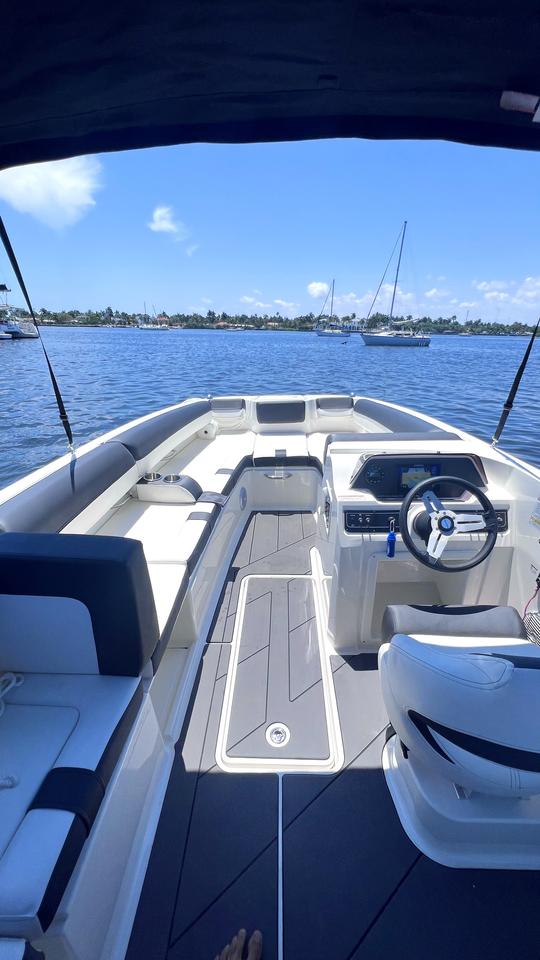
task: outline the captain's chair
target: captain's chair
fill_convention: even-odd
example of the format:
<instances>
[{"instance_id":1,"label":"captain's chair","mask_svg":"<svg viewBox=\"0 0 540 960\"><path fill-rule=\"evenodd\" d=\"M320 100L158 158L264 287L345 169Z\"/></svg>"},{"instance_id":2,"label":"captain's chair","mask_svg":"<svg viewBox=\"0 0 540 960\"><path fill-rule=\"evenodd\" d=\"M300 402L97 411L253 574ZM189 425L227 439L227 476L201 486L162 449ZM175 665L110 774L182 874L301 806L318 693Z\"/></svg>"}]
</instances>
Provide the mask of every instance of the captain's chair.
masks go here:
<instances>
[{"instance_id":1,"label":"captain's chair","mask_svg":"<svg viewBox=\"0 0 540 960\"><path fill-rule=\"evenodd\" d=\"M433 782L442 778L465 791L500 797L525 797L540 793L540 727L537 716L540 688L540 647L528 641L524 623L515 609L507 607L418 607L388 606L383 619L383 645L378 656L383 694L390 721L401 743L395 750L396 767L413 766L418 780Z\"/></svg>"}]
</instances>

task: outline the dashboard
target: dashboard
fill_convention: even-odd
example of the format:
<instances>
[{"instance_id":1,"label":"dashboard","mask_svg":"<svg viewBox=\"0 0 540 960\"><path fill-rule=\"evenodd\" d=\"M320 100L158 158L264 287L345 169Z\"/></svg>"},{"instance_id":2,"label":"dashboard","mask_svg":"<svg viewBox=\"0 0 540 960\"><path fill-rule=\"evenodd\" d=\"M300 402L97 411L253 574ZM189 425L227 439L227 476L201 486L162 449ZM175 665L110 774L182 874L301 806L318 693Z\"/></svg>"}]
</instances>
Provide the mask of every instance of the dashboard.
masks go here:
<instances>
[{"instance_id":1,"label":"dashboard","mask_svg":"<svg viewBox=\"0 0 540 960\"><path fill-rule=\"evenodd\" d=\"M480 458L466 455L440 455L436 454L404 455L370 455L361 459L351 478L350 489L369 492L377 501L399 501L418 483L426 479L449 475L457 477L483 488L486 484L486 478ZM440 498L455 500L462 498L463 490L456 484L447 483L438 487L437 494Z\"/></svg>"},{"instance_id":2,"label":"dashboard","mask_svg":"<svg viewBox=\"0 0 540 960\"><path fill-rule=\"evenodd\" d=\"M395 533L399 533L399 510L379 510L345 509L344 514L344 523L345 531L350 534L371 533L388 533L393 521ZM496 510L499 531L504 532L508 530L508 513L506 509ZM460 514L468 511L460 508ZM469 512L479 512L471 509Z\"/></svg>"}]
</instances>

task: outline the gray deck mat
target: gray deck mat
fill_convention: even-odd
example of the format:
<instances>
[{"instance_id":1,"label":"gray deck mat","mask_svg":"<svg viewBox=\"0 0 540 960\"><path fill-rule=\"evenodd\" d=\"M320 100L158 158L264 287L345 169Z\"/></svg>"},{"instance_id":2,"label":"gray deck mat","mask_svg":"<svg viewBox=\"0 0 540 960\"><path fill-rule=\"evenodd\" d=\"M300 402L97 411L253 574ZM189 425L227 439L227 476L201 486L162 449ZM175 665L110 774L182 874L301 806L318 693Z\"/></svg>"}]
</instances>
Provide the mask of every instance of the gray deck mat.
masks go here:
<instances>
[{"instance_id":1,"label":"gray deck mat","mask_svg":"<svg viewBox=\"0 0 540 960\"><path fill-rule=\"evenodd\" d=\"M231 642L241 581L244 576L256 574L310 574L310 549L316 542L314 519L311 514L304 513L296 514L256 513L250 518L243 537L234 557L209 638L209 642Z\"/></svg>"},{"instance_id":2,"label":"gray deck mat","mask_svg":"<svg viewBox=\"0 0 540 960\"><path fill-rule=\"evenodd\" d=\"M384 780L380 760L387 722L374 657L363 655L331 659L345 755L344 768L337 774L296 774L283 776L284 960L489 960L540 960L540 872L461 871L442 867L421 856L402 831ZM127 955L127 960L212 960L240 927L263 930L265 960L277 958L277 777L273 774L224 774L215 765L215 750L229 655L240 578L247 572L307 574L314 532L307 515L281 516L265 514L252 517L238 551L204 655L172 772Z\"/></svg>"},{"instance_id":3,"label":"gray deck mat","mask_svg":"<svg viewBox=\"0 0 540 960\"><path fill-rule=\"evenodd\" d=\"M250 580L247 590L244 616L238 654L238 662L233 693L226 751L228 757L285 759L327 759L330 755L312 580L263 579ZM266 739L267 726L273 722L286 724L290 732L290 742L278 748L271 746Z\"/></svg>"}]
</instances>

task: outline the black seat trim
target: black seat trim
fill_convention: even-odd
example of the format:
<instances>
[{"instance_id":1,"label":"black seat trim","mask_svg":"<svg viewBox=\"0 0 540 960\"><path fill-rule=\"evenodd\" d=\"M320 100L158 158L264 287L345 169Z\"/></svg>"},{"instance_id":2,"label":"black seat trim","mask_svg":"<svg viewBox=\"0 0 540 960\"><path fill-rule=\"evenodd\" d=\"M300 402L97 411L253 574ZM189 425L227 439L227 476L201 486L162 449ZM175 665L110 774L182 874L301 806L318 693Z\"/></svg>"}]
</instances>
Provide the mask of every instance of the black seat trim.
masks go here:
<instances>
[{"instance_id":1,"label":"black seat trim","mask_svg":"<svg viewBox=\"0 0 540 960\"><path fill-rule=\"evenodd\" d=\"M53 768L46 776L29 809L58 809L73 812L74 818L48 882L37 916L44 932L52 922L99 809L104 794L133 725L143 699L143 685L140 681L128 705L111 736L94 771L83 768Z\"/></svg>"},{"instance_id":2,"label":"black seat trim","mask_svg":"<svg viewBox=\"0 0 540 960\"><path fill-rule=\"evenodd\" d=\"M211 491L204 491L198 499L198 503L211 503L222 507L226 505L228 498L225 494L215 492Z\"/></svg>"},{"instance_id":3,"label":"black seat trim","mask_svg":"<svg viewBox=\"0 0 540 960\"><path fill-rule=\"evenodd\" d=\"M182 604L187 592L189 585L190 575L187 567L184 572L172 607L162 632L157 646L151 658L154 675L158 668L164 653L168 645L172 631L174 627Z\"/></svg>"},{"instance_id":4,"label":"black seat trim","mask_svg":"<svg viewBox=\"0 0 540 960\"><path fill-rule=\"evenodd\" d=\"M48 772L28 809L49 809L69 811L73 813L82 820L88 835L96 817L105 793L105 788L98 774L94 771L86 768L66 767L55 767Z\"/></svg>"},{"instance_id":5,"label":"black seat trim","mask_svg":"<svg viewBox=\"0 0 540 960\"><path fill-rule=\"evenodd\" d=\"M143 700L143 684L141 679L127 707L114 730L103 752L96 769L96 773L106 789L136 718Z\"/></svg>"},{"instance_id":6,"label":"black seat trim","mask_svg":"<svg viewBox=\"0 0 540 960\"><path fill-rule=\"evenodd\" d=\"M44 933L52 922L87 838L87 832L84 823L77 815L74 818L48 882L43 898L37 912L37 916Z\"/></svg>"},{"instance_id":7,"label":"black seat trim","mask_svg":"<svg viewBox=\"0 0 540 960\"><path fill-rule=\"evenodd\" d=\"M527 772L540 773L540 753L509 746L481 738L454 729L410 710L408 714L417 727L419 723L428 727L461 749L488 761L507 767L519 769ZM437 743L435 749L453 763Z\"/></svg>"}]
</instances>

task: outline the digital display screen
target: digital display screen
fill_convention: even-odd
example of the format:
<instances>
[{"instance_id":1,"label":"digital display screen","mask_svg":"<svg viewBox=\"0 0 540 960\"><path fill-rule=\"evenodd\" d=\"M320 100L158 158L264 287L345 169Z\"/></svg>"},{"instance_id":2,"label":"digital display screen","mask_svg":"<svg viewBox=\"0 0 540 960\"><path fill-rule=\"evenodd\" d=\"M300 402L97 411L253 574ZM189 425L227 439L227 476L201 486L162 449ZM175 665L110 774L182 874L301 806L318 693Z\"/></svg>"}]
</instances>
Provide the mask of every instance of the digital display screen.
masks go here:
<instances>
[{"instance_id":1,"label":"digital display screen","mask_svg":"<svg viewBox=\"0 0 540 960\"><path fill-rule=\"evenodd\" d=\"M422 481L440 475L440 464L416 463L415 464L400 465L400 483L402 491L408 491L417 484Z\"/></svg>"}]
</instances>

